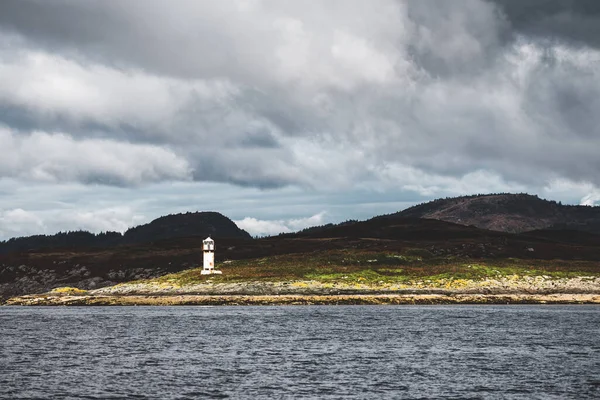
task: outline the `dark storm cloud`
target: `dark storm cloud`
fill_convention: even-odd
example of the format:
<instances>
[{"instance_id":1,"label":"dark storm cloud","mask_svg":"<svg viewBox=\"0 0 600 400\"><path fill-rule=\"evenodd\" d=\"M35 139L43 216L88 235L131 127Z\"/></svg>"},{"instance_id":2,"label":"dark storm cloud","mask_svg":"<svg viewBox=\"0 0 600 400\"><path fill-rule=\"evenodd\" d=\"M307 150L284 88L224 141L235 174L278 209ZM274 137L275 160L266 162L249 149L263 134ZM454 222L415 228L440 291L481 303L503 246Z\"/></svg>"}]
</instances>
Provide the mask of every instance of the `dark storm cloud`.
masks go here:
<instances>
[{"instance_id":1,"label":"dark storm cloud","mask_svg":"<svg viewBox=\"0 0 600 400\"><path fill-rule=\"evenodd\" d=\"M454 77L468 77L490 68L496 63L504 50L504 44L511 40L510 27L496 9L478 0L463 0L458 7L456 2L441 0L406 1L408 19L416 25L415 36L412 41L408 43L408 49L415 62L433 76ZM466 7L468 13L463 12Z\"/></svg>"},{"instance_id":2,"label":"dark storm cloud","mask_svg":"<svg viewBox=\"0 0 600 400\"><path fill-rule=\"evenodd\" d=\"M387 213L434 197L486 192L527 191L568 202L592 204L600 199L600 160L596 152L600 147L600 40L599 1L421 0L327 0L321 1L263 0L196 1L136 0L121 1L79 0L0 0L0 238L26 233L55 232L60 229L121 230L171 212L210 209L222 211L254 234L300 229L305 226Z\"/></svg>"},{"instance_id":3,"label":"dark storm cloud","mask_svg":"<svg viewBox=\"0 0 600 400\"><path fill-rule=\"evenodd\" d=\"M596 0L528 0L524 1L514 0L490 0L500 8L514 28L519 33L544 39L569 41L578 44L582 44L596 47L600 47L600 2Z\"/></svg>"},{"instance_id":4,"label":"dark storm cloud","mask_svg":"<svg viewBox=\"0 0 600 400\"><path fill-rule=\"evenodd\" d=\"M17 33L31 40L30 45L42 47L52 51L61 51L70 50L77 56L77 48L85 48L84 57L97 58L97 54L105 54L112 51L109 47L111 43L117 43L121 38L121 46L127 46L127 39L123 34L123 30L127 25L125 20L121 19L120 14L112 12L99 2L93 0L81 2L69 0L46 1L32 0L8 0L0 2L0 33Z\"/></svg>"},{"instance_id":5,"label":"dark storm cloud","mask_svg":"<svg viewBox=\"0 0 600 400\"><path fill-rule=\"evenodd\" d=\"M34 110L30 110L26 108L8 104L6 105L0 104L0 122L12 128L15 133L26 135L33 131L68 132L75 137L104 138L126 138L132 142L136 142L136 137L139 142L148 142L144 137L150 136L146 130L143 131L132 125L124 122L118 126L109 126L93 120L85 121L74 121L58 114L42 115ZM151 136L158 137L157 133Z\"/></svg>"},{"instance_id":6,"label":"dark storm cloud","mask_svg":"<svg viewBox=\"0 0 600 400\"><path fill-rule=\"evenodd\" d=\"M103 36L110 35L119 24L115 21L116 15L106 14L96 1L77 2L60 0L56 1L21 0L5 0L0 3L0 24L4 27L27 35L35 38L39 41L47 41L59 43L69 42L75 40L92 42ZM105 28L101 29L100 21L105 24ZM80 34L75 37L73 34L74 30Z\"/></svg>"},{"instance_id":7,"label":"dark storm cloud","mask_svg":"<svg viewBox=\"0 0 600 400\"><path fill-rule=\"evenodd\" d=\"M36 0L9 0L0 2L0 30L22 35L31 41L29 45L63 53L83 62L97 62L122 68L133 67L165 75L188 78L230 76L239 73L238 79L247 73L231 66L248 49L239 47L239 35L243 34L242 27L238 31L228 9L219 5L182 0L172 4L159 0L137 1L125 3L96 0L83 1L69 0L46 1ZM214 29L232 24L231 30ZM250 58L262 55L250 54Z\"/></svg>"},{"instance_id":8,"label":"dark storm cloud","mask_svg":"<svg viewBox=\"0 0 600 400\"><path fill-rule=\"evenodd\" d=\"M600 85L598 74L599 10L598 2L574 1L431 0L409 1L330 1L316 2L270 1L208 2L186 1L77 1L7 0L0 2L0 72L9 78L0 85L0 119L15 150L12 160L0 162L0 172L9 177L20 173L30 177L123 185L174 179L194 179L268 188L292 185L319 187L390 184L438 187L482 169L510 181L540 186L557 177L600 184L593 150L600 145L598 136ZM106 151L122 146L144 162L125 164L134 171L118 173L112 157L98 158L84 174L66 173L63 163L71 168L87 160L68 156L60 147L91 149L100 138ZM41 142L55 146L53 163L31 155ZM582 43L593 47L582 50Z\"/></svg>"},{"instance_id":9,"label":"dark storm cloud","mask_svg":"<svg viewBox=\"0 0 600 400\"><path fill-rule=\"evenodd\" d=\"M275 138L267 129L260 130L246 133L238 144L241 148L275 148L280 147L280 145L276 138Z\"/></svg>"}]
</instances>

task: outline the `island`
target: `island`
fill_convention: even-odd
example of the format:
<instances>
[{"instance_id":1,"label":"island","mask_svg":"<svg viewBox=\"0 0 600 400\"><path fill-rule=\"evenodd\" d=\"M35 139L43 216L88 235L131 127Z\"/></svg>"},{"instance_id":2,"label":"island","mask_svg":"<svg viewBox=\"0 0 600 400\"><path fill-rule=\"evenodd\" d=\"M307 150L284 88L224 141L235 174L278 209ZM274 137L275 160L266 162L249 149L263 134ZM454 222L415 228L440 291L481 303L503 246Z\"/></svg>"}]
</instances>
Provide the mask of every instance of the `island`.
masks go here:
<instances>
[{"instance_id":1,"label":"island","mask_svg":"<svg viewBox=\"0 0 600 400\"><path fill-rule=\"evenodd\" d=\"M596 231L599 219L595 208L561 205L527 195L486 195L440 200L417 206L400 213L375 217L366 221L353 221L310 228L296 233L253 239L227 218L217 213L191 213L161 218L113 240L115 244L97 243L91 239L77 249L62 245L0 253L0 291L5 305L252 305L349 304L600 304L600 236ZM207 274L202 267L204 235L210 235L215 239L214 267L223 274ZM227 229L227 235L220 234L221 225ZM464 218L470 225L458 223Z\"/></svg>"}]
</instances>

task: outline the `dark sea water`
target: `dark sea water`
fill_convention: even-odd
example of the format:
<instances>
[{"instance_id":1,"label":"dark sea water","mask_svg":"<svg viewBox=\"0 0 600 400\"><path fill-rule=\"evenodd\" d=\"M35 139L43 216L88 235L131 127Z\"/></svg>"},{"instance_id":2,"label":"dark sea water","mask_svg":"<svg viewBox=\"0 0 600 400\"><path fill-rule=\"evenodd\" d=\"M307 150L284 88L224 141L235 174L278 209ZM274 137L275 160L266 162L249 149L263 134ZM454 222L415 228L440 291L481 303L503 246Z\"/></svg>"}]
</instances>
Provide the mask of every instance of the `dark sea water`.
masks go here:
<instances>
[{"instance_id":1,"label":"dark sea water","mask_svg":"<svg viewBox=\"0 0 600 400\"><path fill-rule=\"evenodd\" d=\"M600 399L600 306L313 306L225 307L117 307L41 308L0 307L0 399L36 398L109 399L265 398L488 399Z\"/></svg>"}]
</instances>

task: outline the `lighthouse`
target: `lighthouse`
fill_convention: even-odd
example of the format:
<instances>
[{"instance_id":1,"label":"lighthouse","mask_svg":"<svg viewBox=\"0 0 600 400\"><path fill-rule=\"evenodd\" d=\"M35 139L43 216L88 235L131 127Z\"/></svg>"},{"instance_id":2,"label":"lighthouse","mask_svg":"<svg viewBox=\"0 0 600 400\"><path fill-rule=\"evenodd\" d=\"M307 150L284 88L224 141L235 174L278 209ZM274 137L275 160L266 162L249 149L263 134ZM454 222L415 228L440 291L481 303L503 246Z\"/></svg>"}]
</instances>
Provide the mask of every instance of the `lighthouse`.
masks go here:
<instances>
[{"instance_id":1,"label":"lighthouse","mask_svg":"<svg viewBox=\"0 0 600 400\"><path fill-rule=\"evenodd\" d=\"M202 275L217 274L221 274L222 272L214 269L214 257L215 245L214 240L209 237L203 241L203 268L201 272Z\"/></svg>"}]
</instances>

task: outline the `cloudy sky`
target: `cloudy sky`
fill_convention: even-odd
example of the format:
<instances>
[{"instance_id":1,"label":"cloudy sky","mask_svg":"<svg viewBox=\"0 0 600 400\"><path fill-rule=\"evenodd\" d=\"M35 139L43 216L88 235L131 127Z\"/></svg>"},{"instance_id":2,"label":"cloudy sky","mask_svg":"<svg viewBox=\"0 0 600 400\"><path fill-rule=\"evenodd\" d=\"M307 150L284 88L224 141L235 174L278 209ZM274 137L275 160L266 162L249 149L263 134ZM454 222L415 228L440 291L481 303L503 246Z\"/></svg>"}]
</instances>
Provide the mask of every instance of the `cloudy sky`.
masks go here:
<instances>
[{"instance_id":1,"label":"cloudy sky","mask_svg":"<svg viewBox=\"0 0 600 400\"><path fill-rule=\"evenodd\" d=\"M492 192L527 192L572 204L600 202L600 1L594 0L320 0L226 0L222 1L174 0L1 0L0 11L0 238L63 230L120 231L168 213L209 210L220 211L254 234L271 234L329 222L366 218L439 197Z\"/></svg>"}]
</instances>

